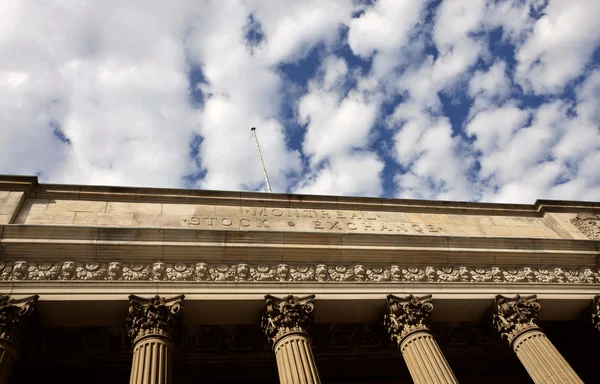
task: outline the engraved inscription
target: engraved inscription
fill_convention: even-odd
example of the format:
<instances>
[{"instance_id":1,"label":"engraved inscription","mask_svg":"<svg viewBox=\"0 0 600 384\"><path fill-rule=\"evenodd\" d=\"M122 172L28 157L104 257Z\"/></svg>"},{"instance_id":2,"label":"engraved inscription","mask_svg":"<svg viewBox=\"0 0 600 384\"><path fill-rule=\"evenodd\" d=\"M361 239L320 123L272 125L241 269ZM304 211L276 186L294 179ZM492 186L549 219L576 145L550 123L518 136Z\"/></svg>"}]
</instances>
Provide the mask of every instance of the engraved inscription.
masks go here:
<instances>
[{"instance_id":1,"label":"engraved inscription","mask_svg":"<svg viewBox=\"0 0 600 384\"><path fill-rule=\"evenodd\" d=\"M435 234L443 231L442 226L425 223L413 223L404 221L400 222L383 213L358 211L321 210L246 207L242 209L241 216L189 216L182 219L182 225L207 229L239 229L262 230L306 230L319 232L362 233L410 234Z\"/></svg>"}]
</instances>

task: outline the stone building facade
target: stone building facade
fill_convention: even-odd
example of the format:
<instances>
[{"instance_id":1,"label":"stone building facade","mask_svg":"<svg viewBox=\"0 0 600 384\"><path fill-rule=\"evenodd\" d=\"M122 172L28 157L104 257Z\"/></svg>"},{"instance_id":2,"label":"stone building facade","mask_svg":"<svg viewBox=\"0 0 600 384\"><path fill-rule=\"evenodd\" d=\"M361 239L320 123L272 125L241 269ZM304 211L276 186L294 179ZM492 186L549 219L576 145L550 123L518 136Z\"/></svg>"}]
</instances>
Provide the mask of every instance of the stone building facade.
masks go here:
<instances>
[{"instance_id":1,"label":"stone building facade","mask_svg":"<svg viewBox=\"0 0 600 384\"><path fill-rule=\"evenodd\" d=\"M538 201L532 205L516 205L187 190L39 184L36 177L0 176L0 384L37 382L104 383L108 381L138 383L455 383L596 383L595 365L600 352L600 202Z\"/></svg>"}]
</instances>

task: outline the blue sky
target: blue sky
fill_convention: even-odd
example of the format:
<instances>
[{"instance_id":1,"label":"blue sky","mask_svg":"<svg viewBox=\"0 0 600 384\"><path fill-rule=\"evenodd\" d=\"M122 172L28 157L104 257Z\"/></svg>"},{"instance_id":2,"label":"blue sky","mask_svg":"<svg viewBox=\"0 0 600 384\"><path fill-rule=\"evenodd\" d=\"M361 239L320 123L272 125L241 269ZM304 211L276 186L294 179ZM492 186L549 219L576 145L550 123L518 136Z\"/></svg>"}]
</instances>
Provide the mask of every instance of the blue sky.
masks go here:
<instances>
[{"instance_id":1,"label":"blue sky","mask_svg":"<svg viewBox=\"0 0 600 384\"><path fill-rule=\"evenodd\" d=\"M37 174L42 182L262 191L266 189L249 127L256 127L274 192L524 203L542 199L600 200L600 27L597 21L600 0L572 0L338 1L229 0L221 1L31 1L11 0L0 3L0 173Z\"/></svg>"}]
</instances>

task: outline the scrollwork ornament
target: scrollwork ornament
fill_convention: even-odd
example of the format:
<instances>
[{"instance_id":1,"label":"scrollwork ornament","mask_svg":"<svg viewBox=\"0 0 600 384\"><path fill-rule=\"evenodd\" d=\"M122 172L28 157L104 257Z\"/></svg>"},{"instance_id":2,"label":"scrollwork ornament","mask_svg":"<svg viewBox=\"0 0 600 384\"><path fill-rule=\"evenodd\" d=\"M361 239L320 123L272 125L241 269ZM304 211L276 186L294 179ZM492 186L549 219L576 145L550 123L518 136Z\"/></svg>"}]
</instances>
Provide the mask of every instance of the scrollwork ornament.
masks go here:
<instances>
[{"instance_id":1,"label":"scrollwork ornament","mask_svg":"<svg viewBox=\"0 0 600 384\"><path fill-rule=\"evenodd\" d=\"M576 217L571 219L571 223L581 232L585 234L589 239L596 240L600 240L600 215L593 213L579 213Z\"/></svg>"},{"instance_id":2,"label":"scrollwork ornament","mask_svg":"<svg viewBox=\"0 0 600 384\"><path fill-rule=\"evenodd\" d=\"M123 266L122 273L124 280L149 280L151 275L151 265L146 265L139 263L133 263L131 264L127 264Z\"/></svg>"},{"instance_id":3,"label":"scrollwork ornament","mask_svg":"<svg viewBox=\"0 0 600 384\"><path fill-rule=\"evenodd\" d=\"M385 268L372 267L367 269L367 276L369 280L370 281L375 282L379 282L390 281L390 271Z\"/></svg>"},{"instance_id":4,"label":"scrollwork ornament","mask_svg":"<svg viewBox=\"0 0 600 384\"><path fill-rule=\"evenodd\" d=\"M267 265L262 264L257 266L250 268L250 275L254 281L274 281L278 275L277 270Z\"/></svg>"},{"instance_id":5,"label":"scrollwork ornament","mask_svg":"<svg viewBox=\"0 0 600 384\"><path fill-rule=\"evenodd\" d=\"M77 279L84 280L102 280L106 277L107 269L107 265L101 265L95 262L90 262L80 265L76 269L76 275Z\"/></svg>"},{"instance_id":6,"label":"scrollwork ornament","mask_svg":"<svg viewBox=\"0 0 600 384\"><path fill-rule=\"evenodd\" d=\"M30 320L39 297L38 295L31 296L21 299L12 299L7 295L2 295L0 298L0 338L7 340L18 346L24 337L26 328Z\"/></svg>"},{"instance_id":7,"label":"scrollwork ornament","mask_svg":"<svg viewBox=\"0 0 600 384\"><path fill-rule=\"evenodd\" d=\"M168 280L175 281L187 281L191 280L193 274L191 268L182 263L177 263L175 264L167 264L166 271L166 275Z\"/></svg>"},{"instance_id":8,"label":"scrollwork ornament","mask_svg":"<svg viewBox=\"0 0 600 384\"><path fill-rule=\"evenodd\" d=\"M470 271L472 281L477 282L489 282L493 281L492 270L488 270L484 268L474 268L476 269Z\"/></svg>"},{"instance_id":9,"label":"scrollwork ornament","mask_svg":"<svg viewBox=\"0 0 600 384\"><path fill-rule=\"evenodd\" d=\"M170 338L178 321L181 317L183 309L183 303L184 295L180 295L169 299L157 295L151 298L144 298L134 295L130 295L129 312L126 321L126 325L127 333L133 345L136 341L145 336L154 335L164 336Z\"/></svg>"},{"instance_id":10,"label":"scrollwork ornament","mask_svg":"<svg viewBox=\"0 0 600 384\"><path fill-rule=\"evenodd\" d=\"M537 317L541 306L538 301L536 295L524 296L517 295L513 298L497 295L495 298L492 313L492 320L497 331L511 344L517 336L530 329L534 329L539 328L536 323Z\"/></svg>"},{"instance_id":11,"label":"scrollwork ornament","mask_svg":"<svg viewBox=\"0 0 600 384\"><path fill-rule=\"evenodd\" d=\"M401 270L404 277L404 279L408 282L418 282L426 280L426 274L424 270L420 268L416 267L409 267ZM434 271L432 267L433 273L433 278L435 278L435 269Z\"/></svg>"},{"instance_id":12,"label":"scrollwork ornament","mask_svg":"<svg viewBox=\"0 0 600 384\"><path fill-rule=\"evenodd\" d=\"M297 332L307 333L308 329L313 321L314 301L315 295L301 297L290 295L280 298L270 295L265 295L265 301L266 307L261 320L261 327L270 343L275 344L279 339L287 334Z\"/></svg>"},{"instance_id":13,"label":"scrollwork ornament","mask_svg":"<svg viewBox=\"0 0 600 384\"><path fill-rule=\"evenodd\" d=\"M419 331L428 331L428 327L433 309L432 296L429 295L418 297L412 295L402 298L389 294L387 298L386 310L384 314L384 325L387 330L391 340L399 345L405 337L414 332Z\"/></svg>"},{"instance_id":14,"label":"scrollwork ornament","mask_svg":"<svg viewBox=\"0 0 600 384\"><path fill-rule=\"evenodd\" d=\"M237 273L237 268L235 265L231 266L224 264L220 264L216 266L209 269L211 279L215 281L231 281L235 280Z\"/></svg>"},{"instance_id":15,"label":"scrollwork ornament","mask_svg":"<svg viewBox=\"0 0 600 384\"><path fill-rule=\"evenodd\" d=\"M300 265L301 266L291 267L290 270L290 275L294 281L311 281L315 280L315 271L314 267L310 266Z\"/></svg>"},{"instance_id":16,"label":"scrollwork ornament","mask_svg":"<svg viewBox=\"0 0 600 384\"><path fill-rule=\"evenodd\" d=\"M353 269L343 265L339 265L328 269L329 273L333 281L344 282L354 280L354 271Z\"/></svg>"},{"instance_id":17,"label":"scrollwork ornament","mask_svg":"<svg viewBox=\"0 0 600 384\"><path fill-rule=\"evenodd\" d=\"M456 282L460 281L461 278L457 269L449 268L440 268L437 272L438 278L440 281L447 282Z\"/></svg>"}]
</instances>

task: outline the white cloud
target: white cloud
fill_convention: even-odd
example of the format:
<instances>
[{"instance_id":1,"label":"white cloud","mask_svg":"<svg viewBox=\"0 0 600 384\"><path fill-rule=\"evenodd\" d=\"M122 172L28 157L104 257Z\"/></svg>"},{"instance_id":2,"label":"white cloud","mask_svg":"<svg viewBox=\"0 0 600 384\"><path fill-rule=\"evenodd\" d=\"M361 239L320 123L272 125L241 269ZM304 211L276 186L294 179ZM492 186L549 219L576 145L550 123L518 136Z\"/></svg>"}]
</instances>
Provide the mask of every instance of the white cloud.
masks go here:
<instances>
[{"instance_id":1,"label":"white cloud","mask_svg":"<svg viewBox=\"0 0 600 384\"><path fill-rule=\"evenodd\" d=\"M272 63L296 61L305 57L313 47L322 42L331 45L338 40L339 29L350 20L353 12L361 8L351 0L330 0L326 1L310 0L298 2L294 1L270 0L252 0L249 7L261 25L267 41L258 49L268 63Z\"/></svg>"},{"instance_id":2,"label":"white cloud","mask_svg":"<svg viewBox=\"0 0 600 384\"><path fill-rule=\"evenodd\" d=\"M474 117L468 124L465 129L468 134L476 137L474 144L474 148L487 154L493 151L504 150L509 143L516 131L525 125L530 115L529 111L520 109L513 105L504 105L506 106L487 110L477 113Z\"/></svg>"},{"instance_id":3,"label":"white cloud","mask_svg":"<svg viewBox=\"0 0 600 384\"><path fill-rule=\"evenodd\" d=\"M357 195L376 196L382 194L381 175L384 165L382 161L373 153L365 152L354 152L333 157L320 169L312 174L301 182L295 190L295 193L312 194L341 195Z\"/></svg>"},{"instance_id":4,"label":"white cloud","mask_svg":"<svg viewBox=\"0 0 600 384\"><path fill-rule=\"evenodd\" d=\"M385 87L388 79L395 67L407 63L408 55L406 51L410 51L409 41L410 35L421 20L420 18L428 1L414 0L403 1L385 0L380 0L358 17L349 22L348 43L355 55L367 59L373 56L371 74L377 83L381 82Z\"/></svg>"},{"instance_id":5,"label":"white cloud","mask_svg":"<svg viewBox=\"0 0 600 384\"><path fill-rule=\"evenodd\" d=\"M384 193L405 197L522 202L531 203L535 198L598 199L600 187L597 165L600 161L600 72L592 55L600 41L600 28L594 18L595 0L526 0L461 0L440 2L380 0L369 6L355 0L303 1L258 0L152 2L83 2L72 0L37 3L9 0L0 5L0 173L42 174L41 181L175 187L189 185L185 175L204 175L193 185L200 188L264 190L264 181L249 127L256 126L274 191L312 193L378 195L393 182L398 189ZM201 69L203 104L191 101L189 72ZM250 43L246 38L249 28L259 28L263 39ZM305 59L316 46L319 54ZM280 68L290 63L291 73ZM192 139L201 136L199 148Z\"/></svg>"},{"instance_id":6,"label":"white cloud","mask_svg":"<svg viewBox=\"0 0 600 384\"><path fill-rule=\"evenodd\" d=\"M517 52L518 65L515 79L527 90L537 93L557 93L570 81L577 76L588 62L592 53L600 42L600 26L597 15L598 4L597 0L551 0L543 15L534 25L533 32Z\"/></svg>"},{"instance_id":7,"label":"white cloud","mask_svg":"<svg viewBox=\"0 0 600 384\"><path fill-rule=\"evenodd\" d=\"M498 60L491 66L486 71L478 70L474 73L468 84L468 95L474 99L474 105L471 107L470 114L474 114L476 111L490 107L492 105L502 104L510 94L512 86L510 78L506 73L506 64L503 60Z\"/></svg>"}]
</instances>

